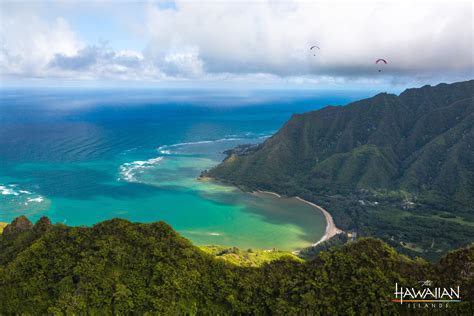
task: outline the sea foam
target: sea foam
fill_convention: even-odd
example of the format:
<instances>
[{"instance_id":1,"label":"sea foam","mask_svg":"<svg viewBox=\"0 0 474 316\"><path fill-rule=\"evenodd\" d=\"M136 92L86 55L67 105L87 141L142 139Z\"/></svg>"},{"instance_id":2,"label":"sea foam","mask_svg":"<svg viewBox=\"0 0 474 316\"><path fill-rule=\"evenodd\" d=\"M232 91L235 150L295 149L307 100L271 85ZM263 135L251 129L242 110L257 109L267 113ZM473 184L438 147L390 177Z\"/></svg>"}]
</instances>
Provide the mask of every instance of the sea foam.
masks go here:
<instances>
[{"instance_id":1,"label":"sea foam","mask_svg":"<svg viewBox=\"0 0 474 316\"><path fill-rule=\"evenodd\" d=\"M183 230L182 232L187 234L196 235L213 236L222 236L223 234L224 233L214 232L201 231L189 230Z\"/></svg>"},{"instance_id":2,"label":"sea foam","mask_svg":"<svg viewBox=\"0 0 474 316\"><path fill-rule=\"evenodd\" d=\"M163 145L157 148L158 151L163 154L168 154L167 152L169 148L198 145L205 144L217 143L229 141L247 140L256 139L261 139L268 138L274 134L274 132L266 133L257 133L247 132L243 135L231 134L219 139L211 140L206 140L191 142L184 142L173 144L167 145Z\"/></svg>"},{"instance_id":3,"label":"sea foam","mask_svg":"<svg viewBox=\"0 0 474 316\"><path fill-rule=\"evenodd\" d=\"M28 198L27 200L28 204L30 202L35 202L40 203L44 201L44 198L40 196L39 196L35 198Z\"/></svg>"},{"instance_id":4,"label":"sea foam","mask_svg":"<svg viewBox=\"0 0 474 316\"><path fill-rule=\"evenodd\" d=\"M4 185L0 185L0 193L3 195L13 195L18 196L20 193L14 190L12 185L9 185L8 187Z\"/></svg>"},{"instance_id":5,"label":"sea foam","mask_svg":"<svg viewBox=\"0 0 474 316\"><path fill-rule=\"evenodd\" d=\"M138 173L143 173L144 169L147 169L152 167L163 159L163 157L154 158L144 161L136 161L129 163L125 163L120 166L120 176L118 180L122 180L130 182L136 182L138 181L136 177Z\"/></svg>"},{"instance_id":6,"label":"sea foam","mask_svg":"<svg viewBox=\"0 0 474 316\"><path fill-rule=\"evenodd\" d=\"M0 195L3 195L6 201L15 201L20 204L27 205L32 202L37 203L41 203L46 199L40 195L35 194L27 190L21 189L15 189L19 186L16 184L11 184L5 185L1 184L0 187ZM26 196L30 196L27 199Z\"/></svg>"},{"instance_id":7,"label":"sea foam","mask_svg":"<svg viewBox=\"0 0 474 316\"><path fill-rule=\"evenodd\" d=\"M227 138L223 138L215 140L207 140L192 142L185 142L167 145L163 145L157 148L158 151L162 154L171 154L171 151L168 149L171 148L181 147L188 146L192 146L217 143L228 141L233 141L242 140L245 138L231 137L225 137Z\"/></svg>"}]
</instances>

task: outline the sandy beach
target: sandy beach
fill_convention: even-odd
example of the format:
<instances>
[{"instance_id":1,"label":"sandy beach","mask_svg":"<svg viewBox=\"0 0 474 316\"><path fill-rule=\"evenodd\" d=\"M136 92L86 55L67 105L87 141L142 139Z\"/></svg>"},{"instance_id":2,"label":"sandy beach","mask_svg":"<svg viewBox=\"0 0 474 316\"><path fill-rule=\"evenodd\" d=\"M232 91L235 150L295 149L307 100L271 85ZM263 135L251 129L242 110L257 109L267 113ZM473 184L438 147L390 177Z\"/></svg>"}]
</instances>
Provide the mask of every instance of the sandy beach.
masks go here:
<instances>
[{"instance_id":1,"label":"sandy beach","mask_svg":"<svg viewBox=\"0 0 474 316\"><path fill-rule=\"evenodd\" d=\"M343 231L336 227L332 217L328 211L318 205L315 204L311 202L305 200L297 196L296 199L297 199L314 207L321 211L325 217L327 223L325 233L319 241L311 245L315 246L322 242L328 240L334 236L338 234L343 232Z\"/></svg>"},{"instance_id":2,"label":"sandy beach","mask_svg":"<svg viewBox=\"0 0 474 316\"><path fill-rule=\"evenodd\" d=\"M3 229L9 224L6 222L0 222L0 234L3 233Z\"/></svg>"},{"instance_id":3,"label":"sandy beach","mask_svg":"<svg viewBox=\"0 0 474 316\"><path fill-rule=\"evenodd\" d=\"M320 240L313 244L311 246L315 246L323 242L328 240L334 236L338 234L344 232L338 228L337 228L331 215L329 212L320 206L311 202L305 200L297 196L295 198L302 202L303 202L312 206L316 208L323 213L327 223L326 226L325 234L322 236ZM274 192L258 190L254 192L259 193L263 193L273 195L279 198L282 196Z\"/></svg>"}]
</instances>

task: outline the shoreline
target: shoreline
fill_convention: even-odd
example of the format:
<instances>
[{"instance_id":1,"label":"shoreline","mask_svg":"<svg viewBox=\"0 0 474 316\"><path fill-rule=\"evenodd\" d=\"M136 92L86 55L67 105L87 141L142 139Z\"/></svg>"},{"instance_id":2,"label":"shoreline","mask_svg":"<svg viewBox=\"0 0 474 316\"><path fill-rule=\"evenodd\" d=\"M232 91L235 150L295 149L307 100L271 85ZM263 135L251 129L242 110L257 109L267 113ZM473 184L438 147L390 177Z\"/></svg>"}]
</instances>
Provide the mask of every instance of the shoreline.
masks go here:
<instances>
[{"instance_id":1,"label":"shoreline","mask_svg":"<svg viewBox=\"0 0 474 316\"><path fill-rule=\"evenodd\" d=\"M330 213L326 210L320 206L316 204L303 199L297 196L295 198L318 209L318 210L322 212L326 220L326 228L325 233L321 238L320 240L313 244L312 245L313 247L316 246L321 243L328 240L338 234L343 233L343 231L336 226L332 217Z\"/></svg>"},{"instance_id":2,"label":"shoreline","mask_svg":"<svg viewBox=\"0 0 474 316\"><path fill-rule=\"evenodd\" d=\"M336 226L332 217L330 213L326 210L320 206L314 203L308 201L298 196L294 196L294 198L315 208L322 212L326 220L326 227L324 235L320 239L320 240L315 243L311 244L312 247L316 246L321 243L328 240L338 234L343 233L343 231ZM269 191L257 190L252 193L263 193L272 195L282 199L282 196L274 192Z\"/></svg>"},{"instance_id":3,"label":"shoreline","mask_svg":"<svg viewBox=\"0 0 474 316\"><path fill-rule=\"evenodd\" d=\"M336 226L332 217L330 213L326 210L320 206L314 203L308 201L298 196L294 196L292 197L315 208L319 211L322 212L326 220L326 227L325 232L321 238L316 242L311 244L311 248L312 247L316 246L323 242L327 241L336 235L345 232ZM271 191L261 190L256 190L247 193L254 194L268 194L278 198L282 198L283 196L277 193ZM197 178L200 181L217 181L213 177L201 176ZM225 184L232 186L239 188L238 186L231 184ZM296 249L293 253L297 253L301 250Z\"/></svg>"},{"instance_id":4,"label":"shoreline","mask_svg":"<svg viewBox=\"0 0 474 316\"><path fill-rule=\"evenodd\" d=\"M261 190L254 191L257 193L262 193L269 194L275 196L279 198L283 197L282 196L274 192Z\"/></svg>"}]
</instances>

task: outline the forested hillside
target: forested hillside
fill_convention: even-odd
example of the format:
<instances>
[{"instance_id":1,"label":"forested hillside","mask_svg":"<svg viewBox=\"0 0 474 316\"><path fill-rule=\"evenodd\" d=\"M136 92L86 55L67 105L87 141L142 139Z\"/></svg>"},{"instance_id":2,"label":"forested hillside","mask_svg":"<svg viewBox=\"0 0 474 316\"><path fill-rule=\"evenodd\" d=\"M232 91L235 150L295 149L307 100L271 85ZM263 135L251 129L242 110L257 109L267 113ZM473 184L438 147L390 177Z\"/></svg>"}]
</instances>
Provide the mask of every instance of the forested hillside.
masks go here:
<instances>
[{"instance_id":1,"label":"forested hillside","mask_svg":"<svg viewBox=\"0 0 474 316\"><path fill-rule=\"evenodd\" d=\"M432 280L436 286L461 286L463 303L450 304L448 312L473 314L474 310L474 246L451 253L435 265L422 260L410 260L377 239L365 239L320 253L313 261L299 262L290 258L274 261L260 268L240 267L218 259L194 246L165 223L140 224L118 219L106 221L89 228L54 225L45 217L33 225L23 216L6 227L0 238L0 314L111 314L152 312L169 315L202 313L207 314L340 314L351 315L405 313L408 306L392 303L395 282L415 286L419 280Z\"/></svg>"},{"instance_id":2,"label":"forested hillside","mask_svg":"<svg viewBox=\"0 0 474 316\"><path fill-rule=\"evenodd\" d=\"M232 151L224 162L203 175L238 185L247 190L262 189L289 195L299 195L325 206L334 216L336 224L346 230L354 230L366 235L376 235L410 253L436 257L450 249L474 240L474 80L450 84L442 84L407 90L398 96L384 93L344 106L329 106L317 111L294 115L276 134L261 145L241 153Z\"/></svg>"}]
</instances>

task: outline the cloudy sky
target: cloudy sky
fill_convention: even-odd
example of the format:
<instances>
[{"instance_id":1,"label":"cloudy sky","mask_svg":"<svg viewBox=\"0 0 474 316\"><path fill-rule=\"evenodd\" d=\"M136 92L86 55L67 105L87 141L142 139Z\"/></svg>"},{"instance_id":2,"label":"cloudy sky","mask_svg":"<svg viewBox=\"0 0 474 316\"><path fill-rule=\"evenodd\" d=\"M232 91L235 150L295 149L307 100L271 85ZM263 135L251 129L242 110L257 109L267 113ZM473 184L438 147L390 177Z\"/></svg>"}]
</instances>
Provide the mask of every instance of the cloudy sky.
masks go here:
<instances>
[{"instance_id":1,"label":"cloudy sky","mask_svg":"<svg viewBox=\"0 0 474 316\"><path fill-rule=\"evenodd\" d=\"M279 86L367 86L380 85L407 86L419 84L457 81L472 78L474 69L473 54L474 7L471 1L402 0L392 1L307 1L291 0L217 1L181 0L171 1L76 1L72 0L50 1L0 1L0 84L6 85L82 83L105 84L138 84L158 85L166 83L184 83L189 85L224 84L232 85L259 84ZM388 65L374 65L378 58L387 59ZM312 45L317 45L320 49L309 50Z\"/></svg>"}]
</instances>

